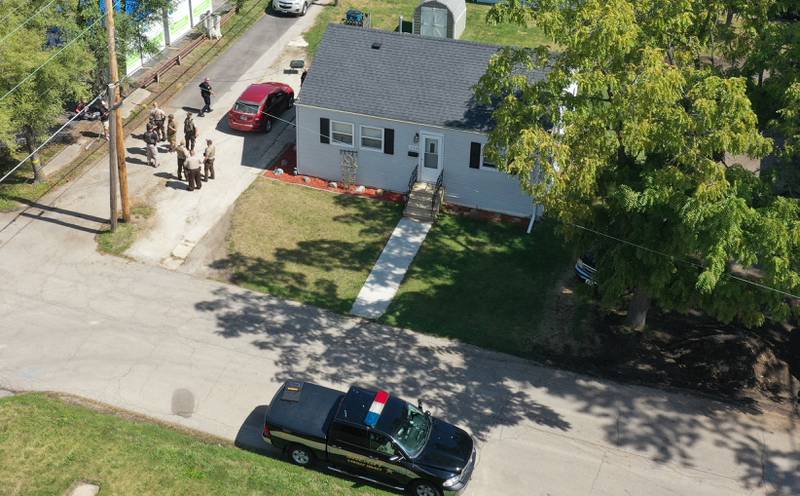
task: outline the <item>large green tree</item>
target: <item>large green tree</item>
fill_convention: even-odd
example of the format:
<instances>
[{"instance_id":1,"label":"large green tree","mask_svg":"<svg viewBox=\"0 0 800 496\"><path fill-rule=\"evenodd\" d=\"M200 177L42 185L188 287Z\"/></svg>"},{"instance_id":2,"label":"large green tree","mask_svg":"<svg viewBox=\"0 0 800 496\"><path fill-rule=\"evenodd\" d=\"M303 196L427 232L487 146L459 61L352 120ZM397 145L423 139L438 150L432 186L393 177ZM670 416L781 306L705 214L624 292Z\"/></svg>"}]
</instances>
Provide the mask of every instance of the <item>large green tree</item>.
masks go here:
<instances>
[{"instance_id":1,"label":"large green tree","mask_svg":"<svg viewBox=\"0 0 800 496\"><path fill-rule=\"evenodd\" d=\"M732 155L764 156L772 146L760 133L743 78L729 77L712 55L712 47L723 46L725 30L734 24L725 14L738 3L731 0L540 0L532 3L513 0L492 9L491 21L535 22L555 43L557 55L545 46L534 50L508 48L496 56L475 92L481 101L497 105L487 152L506 171L519 177L523 185L563 223L565 233L578 247L598 250L599 290L606 303L618 303L629 296L628 323L636 329L644 328L651 301L666 309L682 311L698 307L725 321L737 319L749 325L760 325L768 316L785 317L789 309L785 295L739 281L738 276L789 292L800 287L797 257L800 252L800 209L795 201L773 197L770 188L752 173L723 160ZM544 79L529 78L531 69L547 71Z\"/></svg>"},{"instance_id":2,"label":"large green tree","mask_svg":"<svg viewBox=\"0 0 800 496\"><path fill-rule=\"evenodd\" d=\"M7 117L7 138L9 134L23 136L25 148L31 153L41 144L42 137L50 132L64 115L67 102L88 97L95 60L84 39L77 36L88 26L76 24L74 16L64 14L73 12L80 0L62 0L43 10L26 22L26 20L47 3L43 1L7 0L0 4L0 17L8 16L6 21L10 33L17 26L22 26L0 44L0 96L12 91L0 104L0 113ZM36 183L44 179L38 154L34 154L31 160ZM15 139L6 139L12 146L16 143ZM102 29L102 24L97 23L93 29ZM67 45L73 39L78 40Z\"/></svg>"}]
</instances>

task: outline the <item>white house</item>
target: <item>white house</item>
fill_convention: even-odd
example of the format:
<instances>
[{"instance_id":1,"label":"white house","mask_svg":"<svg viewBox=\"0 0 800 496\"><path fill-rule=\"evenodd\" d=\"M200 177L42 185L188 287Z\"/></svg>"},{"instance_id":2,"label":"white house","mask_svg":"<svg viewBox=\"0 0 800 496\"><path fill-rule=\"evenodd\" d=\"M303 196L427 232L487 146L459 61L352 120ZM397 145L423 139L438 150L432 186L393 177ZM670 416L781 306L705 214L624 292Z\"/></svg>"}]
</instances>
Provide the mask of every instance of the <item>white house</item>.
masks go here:
<instances>
[{"instance_id":1,"label":"white house","mask_svg":"<svg viewBox=\"0 0 800 496\"><path fill-rule=\"evenodd\" d=\"M473 87L484 73L490 59L500 47L464 41L375 30L331 24L325 33L296 103L298 172L335 181L343 180L343 154L357 162L355 183L398 192L408 192L413 183L443 184L446 202L468 207L526 217L536 213L536 206L517 180L484 159L483 150L491 124L491 108L475 104ZM532 78L543 78L545 73L533 73Z\"/></svg>"}]
</instances>

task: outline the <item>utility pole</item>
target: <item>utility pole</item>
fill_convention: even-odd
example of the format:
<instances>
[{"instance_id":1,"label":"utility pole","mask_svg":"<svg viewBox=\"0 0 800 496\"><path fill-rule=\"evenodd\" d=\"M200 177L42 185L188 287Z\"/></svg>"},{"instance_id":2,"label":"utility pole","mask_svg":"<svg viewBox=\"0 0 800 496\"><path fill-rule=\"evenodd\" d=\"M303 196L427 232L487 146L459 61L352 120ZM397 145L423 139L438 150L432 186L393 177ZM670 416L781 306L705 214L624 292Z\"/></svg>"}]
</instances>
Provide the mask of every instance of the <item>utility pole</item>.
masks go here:
<instances>
[{"instance_id":1,"label":"utility pole","mask_svg":"<svg viewBox=\"0 0 800 496\"><path fill-rule=\"evenodd\" d=\"M110 117L110 127L114 128L116 132L111 135L110 143L115 147L116 165L118 173L120 195L123 221L130 222L130 203L128 191L128 181L122 117L117 109L121 101L120 95L119 74L115 46L115 36L114 9L112 0L103 0L106 12L106 23L108 43L109 71L110 82L113 86L113 96L109 94L109 105L113 110Z\"/></svg>"},{"instance_id":2,"label":"utility pole","mask_svg":"<svg viewBox=\"0 0 800 496\"><path fill-rule=\"evenodd\" d=\"M119 113L115 104L111 103L109 108L110 112L109 120L110 120L109 132L110 136L109 143L110 201L110 227L112 232L116 231L118 219L117 200L117 193L116 189L117 181L117 163L118 157L117 152L116 139L118 132L117 128L113 124L114 117ZM114 83L109 83L107 89L107 97L109 102L113 102L114 96L116 92Z\"/></svg>"}]
</instances>

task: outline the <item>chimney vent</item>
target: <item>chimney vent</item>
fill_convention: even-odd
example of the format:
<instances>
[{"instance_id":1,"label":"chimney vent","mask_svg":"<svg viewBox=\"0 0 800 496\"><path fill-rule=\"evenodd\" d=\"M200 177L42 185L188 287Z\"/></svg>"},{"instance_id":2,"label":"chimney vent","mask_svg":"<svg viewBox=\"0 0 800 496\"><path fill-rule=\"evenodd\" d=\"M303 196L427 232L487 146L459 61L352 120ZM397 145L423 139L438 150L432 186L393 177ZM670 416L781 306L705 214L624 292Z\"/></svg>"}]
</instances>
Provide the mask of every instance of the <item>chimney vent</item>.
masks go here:
<instances>
[{"instance_id":1,"label":"chimney vent","mask_svg":"<svg viewBox=\"0 0 800 496\"><path fill-rule=\"evenodd\" d=\"M382 44L379 42L373 42L371 46L372 49L378 50L381 48Z\"/></svg>"}]
</instances>

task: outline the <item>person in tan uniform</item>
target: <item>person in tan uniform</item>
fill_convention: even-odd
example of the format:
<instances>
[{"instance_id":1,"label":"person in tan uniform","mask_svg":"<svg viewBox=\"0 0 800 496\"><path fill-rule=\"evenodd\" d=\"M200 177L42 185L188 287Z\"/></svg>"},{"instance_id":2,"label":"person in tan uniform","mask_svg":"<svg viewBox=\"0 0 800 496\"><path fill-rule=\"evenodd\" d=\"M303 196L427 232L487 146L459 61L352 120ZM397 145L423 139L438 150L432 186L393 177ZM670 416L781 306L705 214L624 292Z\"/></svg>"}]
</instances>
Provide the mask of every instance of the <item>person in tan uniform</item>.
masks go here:
<instances>
[{"instance_id":1,"label":"person in tan uniform","mask_svg":"<svg viewBox=\"0 0 800 496\"><path fill-rule=\"evenodd\" d=\"M184 121L184 135L186 144L188 150L193 151L195 147L195 142L198 132L195 123L193 119L192 114L187 112L186 117Z\"/></svg>"},{"instance_id":2,"label":"person in tan uniform","mask_svg":"<svg viewBox=\"0 0 800 496\"><path fill-rule=\"evenodd\" d=\"M186 147L185 141L181 141L181 142L175 149L177 156L177 174L178 180L183 180L184 170L184 166L189 153ZM187 181L189 180L188 172L186 175Z\"/></svg>"},{"instance_id":3,"label":"person in tan uniform","mask_svg":"<svg viewBox=\"0 0 800 496\"><path fill-rule=\"evenodd\" d=\"M215 147L211 139L206 139L207 145L204 154L204 168L203 181L207 181L209 179L215 179L214 163L215 159Z\"/></svg>"},{"instance_id":4,"label":"person in tan uniform","mask_svg":"<svg viewBox=\"0 0 800 496\"><path fill-rule=\"evenodd\" d=\"M153 125L158 137L158 141L164 141L166 138L165 125L166 115L164 111L159 107L157 102L153 102L151 111L150 112L150 120Z\"/></svg>"},{"instance_id":5,"label":"person in tan uniform","mask_svg":"<svg viewBox=\"0 0 800 496\"><path fill-rule=\"evenodd\" d=\"M195 156L194 151L190 150L189 155L186 160L184 166L188 181L188 187L189 191L193 191L196 189L201 189L201 180L200 173L201 163L199 158Z\"/></svg>"},{"instance_id":6,"label":"person in tan uniform","mask_svg":"<svg viewBox=\"0 0 800 496\"><path fill-rule=\"evenodd\" d=\"M177 126L173 114L169 114L167 121L167 138L169 145L169 151L171 152L176 150L176 146Z\"/></svg>"}]
</instances>

